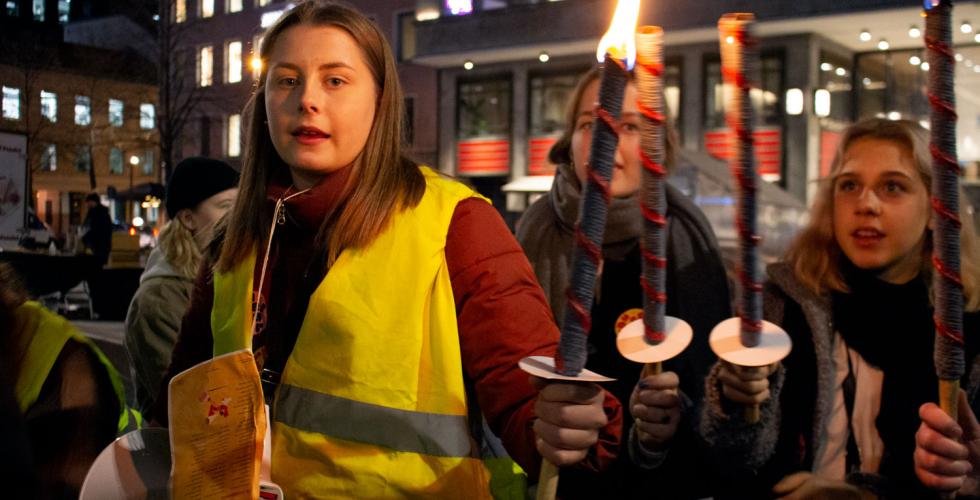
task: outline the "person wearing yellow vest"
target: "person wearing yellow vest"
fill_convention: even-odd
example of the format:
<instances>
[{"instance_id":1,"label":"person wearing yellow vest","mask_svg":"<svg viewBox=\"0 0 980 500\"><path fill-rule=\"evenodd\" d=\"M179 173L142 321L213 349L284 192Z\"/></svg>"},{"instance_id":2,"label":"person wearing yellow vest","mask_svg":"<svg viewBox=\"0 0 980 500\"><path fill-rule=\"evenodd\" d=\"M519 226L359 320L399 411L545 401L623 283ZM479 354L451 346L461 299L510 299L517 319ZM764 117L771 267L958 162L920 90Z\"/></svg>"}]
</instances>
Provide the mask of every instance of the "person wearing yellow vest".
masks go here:
<instances>
[{"instance_id":1,"label":"person wearing yellow vest","mask_svg":"<svg viewBox=\"0 0 980 500\"><path fill-rule=\"evenodd\" d=\"M266 32L259 54L263 63L259 83L242 116L248 116L239 199L217 234L208 256L211 268L201 269L166 378L212 356L249 348L254 354L272 410L272 480L283 488L286 498L521 498L524 487L502 486L480 454L490 429L533 481L542 456L559 465L595 469L609 464L620 440L621 410L619 402L595 385L530 382L516 362L531 354L554 355L558 334L547 303L518 244L490 204L469 188L401 155L402 98L392 53L376 25L352 9L320 1L298 4ZM166 408L158 408L157 418L165 422Z\"/></svg>"},{"instance_id":2,"label":"person wearing yellow vest","mask_svg":"<svg viewBox=\"0 0 980 500\"><path fill-rule=\"evenodd\" d=\"M64 318L47 310L37 302L28 301L13 270L5 264L0 264L0 367L2 380L13 381L15 400L23 419L34 467L40 477L41 498L76 498L89 467L104 447L119 433L138 426L138 416L129 412L126 406L122 380L111 363L96 345Z\"/></svg>"}]
</instances>

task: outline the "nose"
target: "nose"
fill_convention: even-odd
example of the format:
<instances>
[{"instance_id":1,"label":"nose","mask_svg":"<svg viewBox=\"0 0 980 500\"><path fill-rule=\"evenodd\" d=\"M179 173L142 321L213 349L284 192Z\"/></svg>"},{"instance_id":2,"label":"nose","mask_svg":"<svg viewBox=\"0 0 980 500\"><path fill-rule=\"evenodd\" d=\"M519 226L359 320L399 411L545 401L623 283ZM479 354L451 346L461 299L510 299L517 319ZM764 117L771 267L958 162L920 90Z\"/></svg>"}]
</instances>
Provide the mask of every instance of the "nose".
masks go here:
<instances>
[{"instance_id":1,"label":"nose","mask_svg":"<svg viewBox=\"0 0 980 500\"><path fill-rule=\"evenodd\" d=\"M299 90L299 106L298 111L305 113L315 114L319 112L319 98L317 85L309 82L304 82Z\"/></svg>"},{"instance_id":2,"label":"nose","mask_svg":"<svg viewBox=\"0 0 980 500\"><path fill-rule=\"evenodd\" d=\"M863 188L858 198L855 209L858 214L867 215L876 215L880 213L881 204L878 196L874 189L868 188Z\"/></svg>"}]
</instances>

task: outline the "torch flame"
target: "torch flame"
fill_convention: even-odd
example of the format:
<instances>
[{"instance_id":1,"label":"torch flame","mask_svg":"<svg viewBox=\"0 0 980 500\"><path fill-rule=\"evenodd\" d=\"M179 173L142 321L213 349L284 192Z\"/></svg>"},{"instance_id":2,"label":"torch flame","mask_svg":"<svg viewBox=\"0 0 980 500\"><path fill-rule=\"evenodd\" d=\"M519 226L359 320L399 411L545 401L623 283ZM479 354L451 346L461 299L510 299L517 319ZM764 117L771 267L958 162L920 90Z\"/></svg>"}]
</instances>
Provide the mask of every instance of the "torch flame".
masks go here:
<instances>
[{"instance_id":1,"label":"torch flame","mask_svg":"<svg viewBox=\"0 0 980 500\"><path fill-rule=\"evenodd\" d=\"M624 60L628 69L632 69L636 58L636 47L634 39L634 32L638 21L640 0L619 0L612 21L608 30L601 39L597 49L596 55L599 62L604 61L607 52L620 59Z\"/></svg>"}]
</instances>

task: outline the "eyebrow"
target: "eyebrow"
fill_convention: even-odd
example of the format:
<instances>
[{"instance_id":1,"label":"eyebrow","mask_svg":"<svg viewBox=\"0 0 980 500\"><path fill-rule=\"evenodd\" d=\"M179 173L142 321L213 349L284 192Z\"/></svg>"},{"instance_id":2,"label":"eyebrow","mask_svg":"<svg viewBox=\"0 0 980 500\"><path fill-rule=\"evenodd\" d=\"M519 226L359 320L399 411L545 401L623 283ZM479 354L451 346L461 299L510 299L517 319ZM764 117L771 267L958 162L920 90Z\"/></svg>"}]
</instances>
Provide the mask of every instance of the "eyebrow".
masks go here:
<instances>
[{"instance_id":1,"label":"eyebrow","mask_svg":"<svg viewBox=\"0 0 980 500\"><path fill-rule=\"evenodd\" d=\"M337 61L338 62L330 62L322 64L316 68L320 71L340 68L344 68L354 70L352 66L346 63ZM298 65L288 62L277 62L272 65L272 69L279 68L285 68L300 71L300 67Z\"/></svg>"},{"instance_id":2,"label":"eyebrow","mask_svg":"<svg viewBox=\"0 0 980 500\"><path fill-rule=\"evenodd\" d=\"M914 177L905 172L898 170L889 170L882 173L879 177L900 177L905 178L910 180ZM857 177L860 175L856 172L852 171L843 171L838 173L834 176L834 180L839 179L845 177Z\"/></svg>"}]
</instances>

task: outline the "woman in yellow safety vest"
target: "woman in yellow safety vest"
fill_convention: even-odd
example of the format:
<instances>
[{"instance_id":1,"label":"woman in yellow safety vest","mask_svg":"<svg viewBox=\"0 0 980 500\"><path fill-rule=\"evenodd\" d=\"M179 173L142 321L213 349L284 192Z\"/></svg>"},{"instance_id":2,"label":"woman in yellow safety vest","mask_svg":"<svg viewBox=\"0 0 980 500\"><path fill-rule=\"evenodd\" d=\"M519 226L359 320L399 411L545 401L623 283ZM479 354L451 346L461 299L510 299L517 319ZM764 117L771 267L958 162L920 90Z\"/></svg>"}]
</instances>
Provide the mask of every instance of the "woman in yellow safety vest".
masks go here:
<instances>
[{"instance_id":1,"label":"woman in yellow safety vest","mask_svg":"<svg viewBox=\"0 0 980 500\"><path fill-rule=\"evenodd\" d=\"M516 365L525 355L554 353L558 334L546 301L518 244L489 202L469 188L407 158L401 151L403 102L392 52L375 23L350 8L315 0L299 3L266 32L259 52L263 67L254 93L244 109L246 138L239 198L209 251L210 268L202 269L172 359L169 376L210 357L242 349L253 351L272 410L272 480L282 486L287 498L338 498L419 497L481 498L523 493L523 488L498 482L500 461L479 460L490 448L486 426L500 438L507 453L534 478L542 456L559 465L597 469L609 462L619 441L621 411L618 401L594 385L530 381Z\"/></svg>"},{"instance_id":2,"label":"woman in yellow safety vest","mask_svg":"<svg viewBox=\"0 0 980 500\"><path fill-rule=\"evenodd\" d=\"M87 471L97 456L119 433L137 425L138 418L127 411L122 381L112 364L93 342L81 334L69 321L27 298L13 269L5 264L0 264L0 381L5 384L13 383L14 398L25 434L27 450L28 456L4 457L6 461L28 468L39 480L39 490L24 497L53 498L77 498ZM30 475L11 479L19 483L30 480ZM24 449L4 440L4 445L11 445L10 450Z\"/></svg>"}]
</instances>

